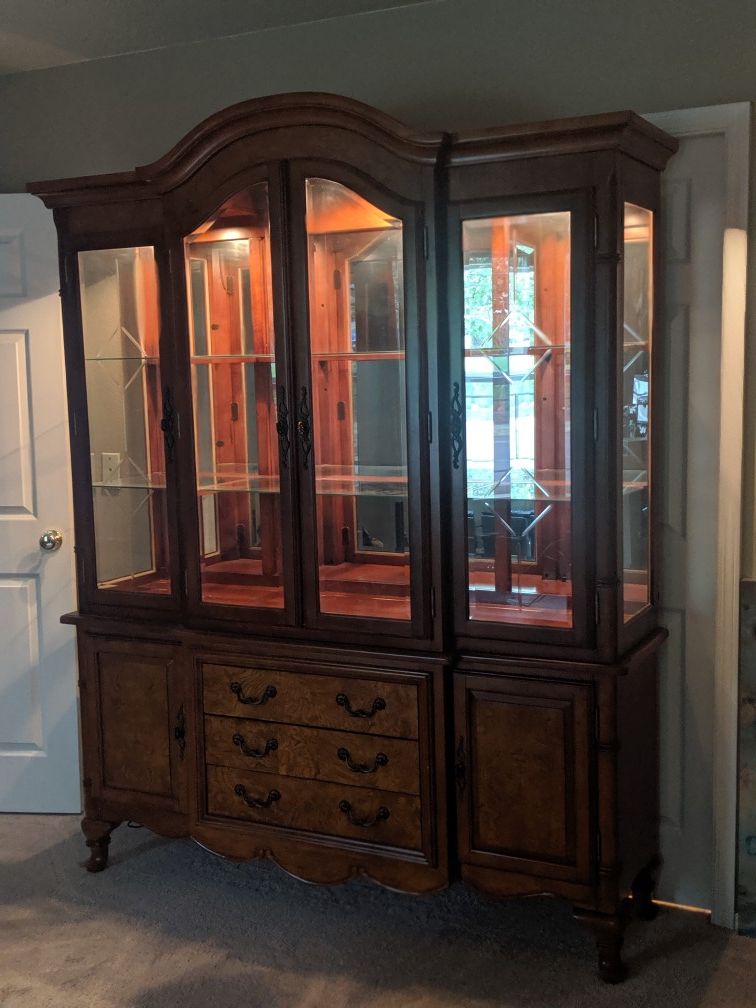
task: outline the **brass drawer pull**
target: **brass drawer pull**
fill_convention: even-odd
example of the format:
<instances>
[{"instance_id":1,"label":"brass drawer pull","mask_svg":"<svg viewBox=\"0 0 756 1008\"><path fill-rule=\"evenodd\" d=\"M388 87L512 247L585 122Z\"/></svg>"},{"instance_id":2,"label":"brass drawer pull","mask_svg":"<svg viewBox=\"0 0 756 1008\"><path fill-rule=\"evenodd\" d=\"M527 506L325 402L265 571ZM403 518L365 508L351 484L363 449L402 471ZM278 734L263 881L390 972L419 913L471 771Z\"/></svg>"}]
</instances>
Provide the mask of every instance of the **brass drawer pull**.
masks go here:
<instances>
[{"instance_id":1,"label":"brass drawer pull","mask_svg":"<svg viewBox=\"0 0 756 1008\"><path fill-rule=\"evenodd\" d=\"M272 803L280 800L281 796L279 791L274 789L269 791L266 799L256 798L247 794L246 789L243 784L237 784L234 789L235 794L243 799L243 800L249 807L260 808L266 808L270 807Z\"/></svg>"},{"instance_id":2,"label":"brass drawer pull","mask_svg":"<svg viewBox=\"0 0 756 1008\"><path fill-rule=\"evenodd\" d=\"M386 709L386 703L384 699L379 697L374 700L370 710L362 709L353 709L347 696L343 693L339 693L336 697L336 702L339 706L343 707L350 716L360 718L371 718L379 711Z\"/></svg>"},{"instance_id":3,"label":"brass drawer pull","mask_svg":"<svg viewBox=\"0 0 756 1008\"><path fill-rule=\"evenodd\" d=\"M351 804L346 800L342 800L339 805L340 811L346 815L350 823L356 827L367 828L373 827L381 821L386 821L390 816L390 810L384 806L380 806L374 817L359 817L354 815Z\"/></svg>"},{"instance_id":4,"label":"brass drawer pull","mask_svg":"<svg viewBox=\"0 0 756 1008\"><path fill-rule=\"evenodd\" d=\"M273 685L267 685L261 695L257 698L247 697L243 696L243 686L238 682L232 682L228 685L230 690L237 698L238 702L247 705L263 705L270 699L276 698L277 690Z\"/></svg>"},{"instance_id":5,"label":"brass drawer pull","mask_svg":"<svg viewBox=\"0 0 756 1008\"><path fill-rule=\"evenodd\" d=\"M233 744L237 746L245 756L261 759L267 756L270 752L278 749L278 741L274 738L267 740L263 749L255 749L248 746L243 736L239 733L235 733L232 738Z\"/></svg>"},{"instance_id":6,"label":"brass drawer pull","mask_svg":"<svg viewBox=\"0 0 756 1008\"><path fill-rule=\"evenodd\" d=\"M389 762L388 758L384 753L380 752L376 755L372 766L362 763L354 763L348 750L342 747L337 750L337 756L339 760L346 763L350 770L356 773L365 774L375 773L379 767L386 766Z\"/></svg>"}]
</instances>

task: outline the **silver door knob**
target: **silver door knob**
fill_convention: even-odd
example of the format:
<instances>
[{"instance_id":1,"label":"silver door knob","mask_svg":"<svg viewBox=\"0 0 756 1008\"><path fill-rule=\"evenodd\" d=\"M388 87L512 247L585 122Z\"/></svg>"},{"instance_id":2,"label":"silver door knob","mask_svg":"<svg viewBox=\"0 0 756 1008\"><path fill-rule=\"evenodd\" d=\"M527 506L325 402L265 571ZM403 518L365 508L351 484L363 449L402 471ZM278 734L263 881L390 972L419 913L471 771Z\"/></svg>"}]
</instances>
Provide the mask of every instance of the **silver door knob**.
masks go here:
<instances>
[{"instance_id":1,"label":"silver door knob","mask_svg":"<svg viewBox=\"0 0 756 1008\"><path fill-rule=\"evenodd\" d=\"M40 537L39 542L40 548L45 551L55 551L61 547L63 540L63 536L62 532L56 529L48 529Z\"/></svg>"}]
</instances>

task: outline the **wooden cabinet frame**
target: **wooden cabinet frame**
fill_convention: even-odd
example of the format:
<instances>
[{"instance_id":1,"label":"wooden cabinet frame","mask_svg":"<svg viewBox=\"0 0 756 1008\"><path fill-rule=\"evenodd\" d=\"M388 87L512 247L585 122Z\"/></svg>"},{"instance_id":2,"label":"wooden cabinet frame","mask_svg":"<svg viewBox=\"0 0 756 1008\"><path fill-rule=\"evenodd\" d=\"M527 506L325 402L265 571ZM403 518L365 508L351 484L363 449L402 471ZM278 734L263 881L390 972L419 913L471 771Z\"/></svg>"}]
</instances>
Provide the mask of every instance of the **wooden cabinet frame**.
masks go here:
<instances>
[{"instance_id":1,"label":"wooden cabinet frame","mask_svg":"<svg viewBox=\"0 0 756 1008\"><path fill-rule=\"evenodd\" d=\"M92 871L105 868L110 831L132 818L168 835L190 835L231 858L269 857L304 879L331 883L364 873L396 889L425 893L459 877L493 894L548 892L574 901L577 920L596 932L601 978L616 983L624 974L620 951L628 895L644 915L653 913L651 863L658 850L657 691L655 653L666 635L655 628L655 499L650 502L650 604L624 622L622 529L622 301L625 201L659 214L659 175L677 143L628 111L457 135L417 132L351 99L309 92L254 99L209 117L157 162L115 175L35 183L28 188L54 209L59 235L72 454L80 612L63 618L77 625L81 658L87 841ZM559 211L570 213L570 409L572 626L468 620L468 547L466 529L462 221ZM322 179L348 189L402 224L411 620L321 612L312 429L326 391L312 381L305 184L308 179ZM284 605L278 609L203 601L196 468L200 453L194 434L185 239L236 195L259 183L267 185L277 413L267 384L263 398L265 475L278 438L288 457L279 467L277 530L265 558L267 574L277 576L280 551ZM162 417L154 416L166 437L167 552L171 592L151 595L97 587L78 255L79 251L154 246L158 270ZM340 761L324 731L357 731L388 704L353 708L345 691L326 696L314 681L383 683L386 690L415 685L420 699L417 739L400 716L403 750L417 759L420 783L403 793L391 834L378 831L391 809L316 808L334 774L309 776L289 751L277 766L302 803L287 820L233 814L232 767L212 765L212 777L226 789L211 815L205 717L258 724L253 710L275 694L246 697L242 680L258 667L299 685L312 708L282 705L282 740L306 736ZM550 399L551 415L536 420L536 461L546 468L566 468L566 441L557 439L566 364L560 357L535 383L536 394ZM343 516L321 551L331 561L367 555L373 540L358 545L355 517L342 503L331 509ZM203 661L241 670L220 687L250 706L205 710L201 681ZM337 372L337 418L339 463L354 456L354 414L347 380ZM554 248L537 269L547 274L535 299L536 324L548 309L545 288L563 276ZM129 733L145 735L144 760L127 764ZM364 797L384 795L378 777L352 785ZM567 567L535 559L542 575L565 579ZM519 822L502 803L497 778L508 799L525 805ZM387 840L421 835L421 844L404 850ZM349 714L348 728L333 727L334 704ZM270 808L276 787L246 805ZM250 557L257 546L241 532L236 545ZM660 256L657 241L652 272L658 301ZM661 454L652 450L650 484L655 484ZM564 522L552 515L552 536L563 537ZM567 297L563 288L552 305L556 318ZM651 371L659 372L659 339L655 339ZM560 816L549 819L548 802L560 803Z\"/></svg>"}]
</instances>

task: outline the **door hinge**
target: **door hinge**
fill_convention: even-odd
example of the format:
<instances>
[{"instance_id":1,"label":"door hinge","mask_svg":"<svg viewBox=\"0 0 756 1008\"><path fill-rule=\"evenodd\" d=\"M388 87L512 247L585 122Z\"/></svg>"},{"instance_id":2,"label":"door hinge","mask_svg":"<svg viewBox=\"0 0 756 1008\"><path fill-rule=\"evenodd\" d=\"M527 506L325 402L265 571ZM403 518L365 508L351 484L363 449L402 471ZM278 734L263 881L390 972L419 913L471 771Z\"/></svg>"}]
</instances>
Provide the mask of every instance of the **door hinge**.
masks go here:
<instances>
[{"instance_id":1,"label":"door hinge","mask_svg":"<svg viewBox=\"0 0 756 1008\"><path fill-rule=\"evenodd\" d=\"M598 590L597 589L594 596L595 614L595 623L597 627L600 623L600 599Z\"/></svg>"},{"instance_id":2,"label":"door hinge","mask_svg":"<svg viewBox=\"0 0 756 1008\"><path fill-rule=\"evenodd\" d=\"M429 411L427 414L427 440L430 445L433 441L433 417L432 412Z\"/></svg>"},{"instance_id":3,"label":"door hinge","mask_svg":"<svg viewBox=\"0 0 756 1008\"><path fill-rule=\"evenodd\" d=\"M426 260L429 258L429 237L428 230L427 226L423 226L423 253Z\"/></svg>"},{"instance_id":4,"label":"door hinge","mask_svg":"<svg viewBox=\"0 0 756 1008\"><path fill-rule=\"evenodd\" d=\"M433 585L430 589L430 602L431 618L435 618L436 614L436 591Z\"/></svg>"},{"instance_id":5,"label":"door hinge","mask_svg":"<svg viewBox=\"0 0 756 1008\"><path fill-rule=\"evenodd\" d=\"M594 228L593 239L594 249L598 249L599 241L599 217L598 212L594 212Z\"/></svg>"},{"instance_id":6,"label":"door hinge","mask_svg":"<svg viewBox=\"0 0 756 1008\"><path fill-rule=\"evenodd\" d=\"M79 432L78 423L78 413L75 409L72 414L72 421L73 433L74 437L78 437Z\"/></svg>"},{"instance_id":7,"label":"door hinge","mask_svg":"<svg viewBox=\"0 0 756 1008\"><path fill-rule=\"evenodd\" d=\"M188 597L189 591L189 584L188 571L184 569L183 575L184 593L186 597Z\"/></svg>"},{"instance_id":8,"label":"door hinge","mask_svg":"<svg viewBox=\"0 0 756 1008\"><path fill-rule=\"evenodd\" d=\"M594 409L593 414L593 438L595 444L598 440L599 424L598 410Z\"/></svg>"}]
</instances>

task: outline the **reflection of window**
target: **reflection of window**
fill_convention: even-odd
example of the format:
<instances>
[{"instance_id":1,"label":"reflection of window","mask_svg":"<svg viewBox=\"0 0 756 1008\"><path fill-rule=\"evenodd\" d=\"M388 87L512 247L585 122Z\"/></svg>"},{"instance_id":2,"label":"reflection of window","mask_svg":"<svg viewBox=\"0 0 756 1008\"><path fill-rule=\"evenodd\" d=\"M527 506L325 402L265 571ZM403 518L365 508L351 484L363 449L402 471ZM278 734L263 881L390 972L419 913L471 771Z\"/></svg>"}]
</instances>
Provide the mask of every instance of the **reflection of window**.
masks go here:
<instances>
[{"instance_id":1,"label":"reflection of window","mask_svg":"<svg viewBox=\"0 0 756 1008\"><path fill-rule=\"evenodd\" d=\"M532 473L535 467L534 367L537 359L533 356L535 308L535 250L518 242L510 259L508 279L509 305L502 320L494 322L493 271L496 265L490 254L470 253L464 267L465 349L473 352L466 357L466 400L468 479L470 483L494 483L511 469L512 496L527 500L533 496ZM497 440L503 436L508 442L505 471L496 462Z\"/></svg>"}]
</instances>

